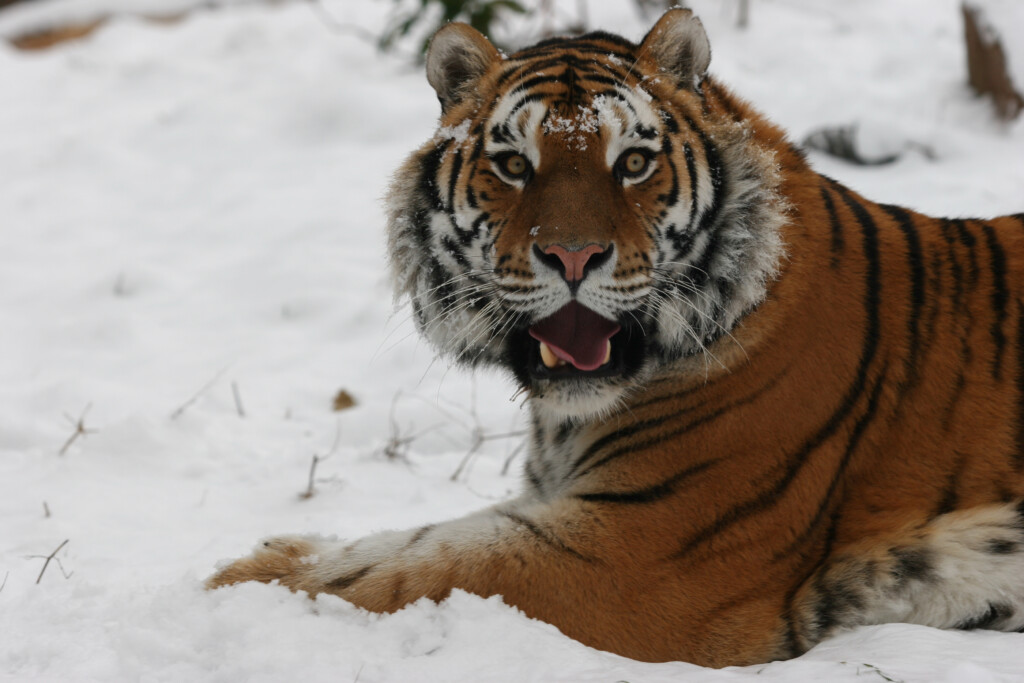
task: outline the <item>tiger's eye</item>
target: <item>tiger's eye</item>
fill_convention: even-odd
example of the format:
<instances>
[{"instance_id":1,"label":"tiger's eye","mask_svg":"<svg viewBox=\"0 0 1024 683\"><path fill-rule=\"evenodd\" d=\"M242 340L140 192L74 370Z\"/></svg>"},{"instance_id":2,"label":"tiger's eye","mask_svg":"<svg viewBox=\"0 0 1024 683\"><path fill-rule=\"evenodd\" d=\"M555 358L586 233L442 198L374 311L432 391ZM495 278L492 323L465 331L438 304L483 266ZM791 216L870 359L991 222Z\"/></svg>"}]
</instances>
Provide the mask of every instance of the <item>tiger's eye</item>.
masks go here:
<instances>
[{"instance_id":1,"label":"tiger's eye","mask_svg":"<svg viewBox=\"0 0 1024 683\"><path fill-rule=\"evenodd\" d=\"M643 154L639 152L631 152L626 157L623 164L623 167L626 172L634 175L639 174L646 169L648 162L648 158Z\"/></svg>"},{"instance_id":2,"label":"tiger's eye","mask_svg":"<svg viewBox=\"0 0 1024 683\"><path fill-rule=\"evenodd\" d=\"M510 176L517 177L526 173L528 167L526 159L522 156L517 154L513 154L506 158L503 164L505 172Z\"/></svg>"}]
</instances>

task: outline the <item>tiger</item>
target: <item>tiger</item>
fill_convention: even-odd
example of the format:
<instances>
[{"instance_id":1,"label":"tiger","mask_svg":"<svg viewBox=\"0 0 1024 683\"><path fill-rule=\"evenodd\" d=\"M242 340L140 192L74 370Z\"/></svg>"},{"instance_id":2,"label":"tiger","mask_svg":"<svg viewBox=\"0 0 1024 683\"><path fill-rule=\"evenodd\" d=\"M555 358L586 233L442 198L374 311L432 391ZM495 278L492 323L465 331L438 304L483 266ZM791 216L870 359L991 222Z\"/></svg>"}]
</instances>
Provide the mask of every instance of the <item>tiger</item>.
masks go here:
<instances>
[{"instance_id":1,"label":"tiger","mask_svg":"<svg viewBox=\"0 0 1024 683\"><path fill-rule=\"evenodd\" d=\"M335 595L368 610L387 614L421 598L442 602L454 589L494 596L588 646L649 662L680 660L714 668L793 658L841 630L893 621L960 629L1024 630L1024 214L982 220L933 218L899 206L875 203L812 168L804 153L774 124L708 74L711 47L701 22L687 9L666 12L639 43L605 32L549 39L506 56L466 23L448 23L434 35L426 57L426 75L442 106L436 133L399 168L386 200L388 253L395 291L410 302L418 329L443 357L463 366L503 368L524 394L528 431L522 490L516 497L456 520L347 541L300 535L269 538L207 579L209 589L247 581L278 582L296 592Z\"/></svg>"}]
</instances>

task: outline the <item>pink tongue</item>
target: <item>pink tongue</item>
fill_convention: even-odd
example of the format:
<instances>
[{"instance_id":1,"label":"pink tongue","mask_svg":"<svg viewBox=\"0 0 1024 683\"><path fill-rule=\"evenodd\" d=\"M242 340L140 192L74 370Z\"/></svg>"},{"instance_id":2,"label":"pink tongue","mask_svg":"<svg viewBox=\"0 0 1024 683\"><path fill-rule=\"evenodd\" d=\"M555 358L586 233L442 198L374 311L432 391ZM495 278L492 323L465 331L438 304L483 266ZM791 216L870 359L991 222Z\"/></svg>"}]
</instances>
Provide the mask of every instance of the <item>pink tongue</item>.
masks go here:
<instances>
[{"instance_id":1,"label":"pink tongue","mask_svg":"<svg viewBox=\"0 0 1024 683\"><path fill-rule=\"evenodd\" d=\"M605 359L608 340L621 329L620 325L601 316L575 301L571 302L550 316L538 322L529 329L530 336L548 346L558 358L570 363L579 370L590 371L601 367Z\"/></svg>"}]
</instances>

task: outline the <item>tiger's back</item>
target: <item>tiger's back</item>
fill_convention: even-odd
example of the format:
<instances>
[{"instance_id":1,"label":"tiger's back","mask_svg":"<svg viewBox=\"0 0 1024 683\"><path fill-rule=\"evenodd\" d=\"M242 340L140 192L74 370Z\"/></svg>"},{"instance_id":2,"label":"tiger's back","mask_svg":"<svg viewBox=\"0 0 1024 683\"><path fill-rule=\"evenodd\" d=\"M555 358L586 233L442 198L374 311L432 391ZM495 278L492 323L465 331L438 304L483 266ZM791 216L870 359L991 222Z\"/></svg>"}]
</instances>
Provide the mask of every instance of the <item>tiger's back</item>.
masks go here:
<instances>
[{"instance_id":1,"label":"tiger's back","mask_svg":"<svg viewBox=\"0 0 1024 683\"><path fill-rule=\"evenodd\" d=\"M1024 217L946 221L871 202L813 170L780 130L705 74L710 54L703 28L687 11L667 12L639 46L605 33L545 42L505 58L469 26L453 24L437 33L428 58L428 76L443 106L438 134L402 166L390 196L389 247L397 291L411 300L420 330L442 352L464 364L502 366L527 393L532 421L522 495L460 520L343 543L295 537L270 542L211 578L209 586L275 578L294 589L334 593L373 610L390 611L422 596L442 600L453 587L504 599L589 645L645 660L681 659L716 666L794 656L842 627L901 620L943 627L1024 628Z\"/></svg>"}]
</instances>

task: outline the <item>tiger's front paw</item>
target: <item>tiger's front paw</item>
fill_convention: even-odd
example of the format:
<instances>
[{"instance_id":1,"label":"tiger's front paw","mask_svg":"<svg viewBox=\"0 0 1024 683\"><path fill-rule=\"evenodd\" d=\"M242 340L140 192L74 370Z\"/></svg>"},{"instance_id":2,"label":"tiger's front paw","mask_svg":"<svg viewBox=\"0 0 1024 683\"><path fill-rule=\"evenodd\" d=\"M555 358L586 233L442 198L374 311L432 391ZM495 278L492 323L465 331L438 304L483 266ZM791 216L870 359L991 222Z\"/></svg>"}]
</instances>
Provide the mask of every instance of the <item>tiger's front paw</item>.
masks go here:
<instances>
[{"instance_id":1,"label":"tiger's front paw","mask_svg":"<svg viewBox=\"0 0 1024 683\"><path fill-rule=\"evenodd\" d=\"M298 536L273 538L261 542L250 556L241 558L222 568L205 581L206 589L212 589L241 582L256 581L267 583L276 580L293 590L305 590L312 595L318 592L312 576L314 567L318 560L318 545L317 540Z\"/></svg>"}]
</instances>

